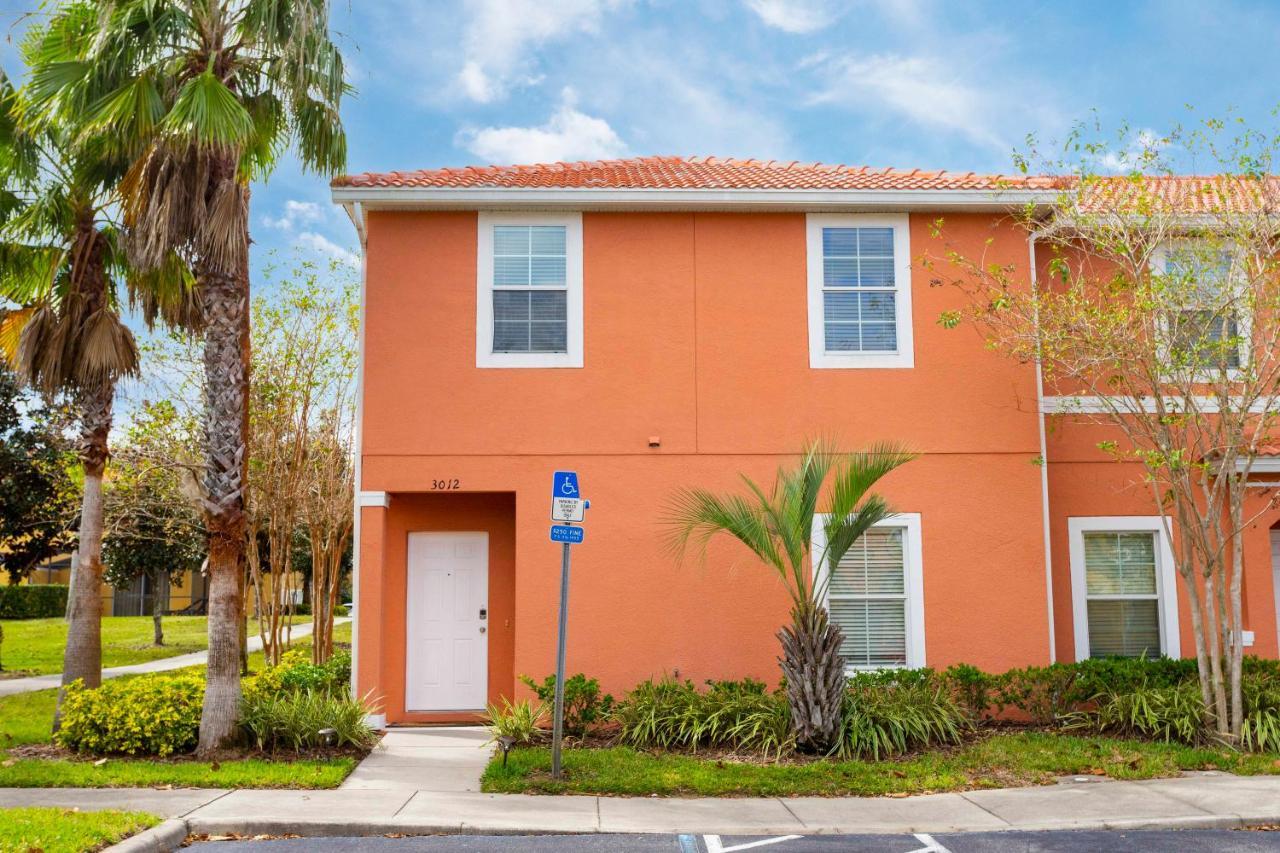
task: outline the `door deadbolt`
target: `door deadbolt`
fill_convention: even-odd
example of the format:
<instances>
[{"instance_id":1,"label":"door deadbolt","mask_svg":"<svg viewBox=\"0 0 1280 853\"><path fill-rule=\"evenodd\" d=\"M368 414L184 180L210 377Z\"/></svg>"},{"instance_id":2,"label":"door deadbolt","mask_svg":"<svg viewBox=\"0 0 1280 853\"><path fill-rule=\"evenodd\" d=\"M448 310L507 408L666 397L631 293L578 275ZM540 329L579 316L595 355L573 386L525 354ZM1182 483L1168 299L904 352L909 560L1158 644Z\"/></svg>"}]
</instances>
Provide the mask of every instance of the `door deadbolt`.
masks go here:
<instances>
[{"instance_id":1,"label":"door deadbolt","mask_svg":"<svg viewBox=\"0 0 1280 853\"><path fill-rule=\"evenodd\" d=\"M487 608L482 607L479 611L479 619L483 620L487 619Z\"/></svg>"}]
</instances>

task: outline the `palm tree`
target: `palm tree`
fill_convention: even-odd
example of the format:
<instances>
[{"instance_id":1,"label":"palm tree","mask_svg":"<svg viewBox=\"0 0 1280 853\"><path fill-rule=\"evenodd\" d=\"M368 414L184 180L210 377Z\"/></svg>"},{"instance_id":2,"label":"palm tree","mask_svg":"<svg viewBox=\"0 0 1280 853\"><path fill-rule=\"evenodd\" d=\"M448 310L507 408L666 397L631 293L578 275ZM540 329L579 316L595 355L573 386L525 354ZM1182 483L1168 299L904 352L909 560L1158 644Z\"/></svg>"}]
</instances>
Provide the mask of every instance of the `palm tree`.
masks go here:
<instances>
[{"instance_id":1,"label":"palm tree","mask_svg":"<svg viewBox=\"0 0 1280 853\"><path fill-rule=\"evenodd\" d=\"M199 742L202 754L218 749L234 734L238 715L240 634L245 546L245 500L249 342L248 210L250 180L264 177L291 143L306 168L330 175L345 167L346 145L338 109L346 86L341 55L329 37L327 0L82 0L61 6L45 41L46 74L33 74L32 87L50 110L86 116L85 131L114 145L132 163L121 187L129 260L141 270L159 270L177 254L193 267L204 321L205 467L202 504L209 536L209 656Z\"/></svg>"},{"instance_id":2,"label":"palm tree","mask_svg":"<svg viewBox=\"0 0 1280 853\"><path fill-rule=\"evenodd\" d=\"M121 321L116 283L123 270L118 230L109 218L125 163L77 141L73 130L34 114L0 71L0 171L6 188L0 224L0 296L18 307L0 312L0 348L28 384L49 395L67 394L74 400L80 423L78 450L84 474L78 545L68 606L69 627L62 674L62 686L81 678L88 686L98 686L101 676L100 638L103 516L102 483L108 456L115 386L120 379L137 372L138 353L132 333ZM130 293L151 318L158 306L150 277L129 279ZM53 727L58 727L62 696L60 692Z\"/></svg>"},{"instance_id":3,"label":"palm tree","mask_svg":"<svg viewBox=\"0 0 1280 853\"><path fill-rule=\"evenodd\" d=\"M915 457L893 444L878 444L861 453L840 453L827 443L813 442L806 447L796 468L779 468L772 490L767 491L743 474L748 494L719 496L702 489L683 490L674 498L671 515L673 547L681 554L693 540L704 550L709 540L721 533L737 538L779 576L791 598L791 624L780 628L778 635L783 651L780 661L798 745L807 751L827 751L835 745L841 726L846 675L840 651L843 636L822 605L827 579L852 545L873 526L893 513L883 498L869 491L882 477ZM826 550L813 556L811 542L820 496L830 478L830 511L820 520L825 532Z\"/></svg>"}]
</instances>

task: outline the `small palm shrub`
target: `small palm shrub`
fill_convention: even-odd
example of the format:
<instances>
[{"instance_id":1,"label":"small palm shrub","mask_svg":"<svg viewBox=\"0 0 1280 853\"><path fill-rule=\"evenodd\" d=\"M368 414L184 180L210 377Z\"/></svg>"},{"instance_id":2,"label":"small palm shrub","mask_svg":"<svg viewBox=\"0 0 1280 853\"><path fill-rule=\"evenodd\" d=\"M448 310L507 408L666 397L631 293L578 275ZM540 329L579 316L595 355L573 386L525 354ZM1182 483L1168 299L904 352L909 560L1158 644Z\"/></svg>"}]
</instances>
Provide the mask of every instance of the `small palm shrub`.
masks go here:
<instances>
[{"instance_id":1,"label":"small palm shrub","mask_svg":"<svg viewBox=\"0 0 1280 853\"><path fill-rule=\"evenodd\" d=\"M282 748L298 751L328 745L370 748L377 742L377 734L365 721L372 709L367 701L324 691L309 690L272 693L257 689L242 698L240 727L251 745L262 750L276 751ZM332 743L328 744L324 729L332 729Z\"/></svg>"},{"instance_id":2,"label":"small palm shrub","mask_svg":"<svg viewBox=\"0 0 1280 853\"><path fill-rule=\"evenodd\" d=\"M75 751L96 754L154 755L163 757L189 751L196 746L205 682L200 675L185 674L173 676L147 676L107 681L101 687L89 689L79 679L66 688L60 728L53 738L57 744Z\"/></svg>"},{"instance_id":3,"label":"small palm shrub","mask_svg":"<svg viewBox=\"0 0 1280 853\"><path fill-rule=\"evenodd\" d=\"M844 758L872 758L876 760L925 747L956 743L973 727L968 712L954 697L944 681L929 670L859 674L850 679L846 695L840 737L832 753Z\"/></svg>"},{"instance_id":4,"label":"small palm shrub","mask_svg":"<svg viewBox=\"0 0 1280 853\"><path fill-rule=\"evenodd\" d=\"M598 680L579 673L565 679L563 730L568 736L582 738L594 727L609 717L614 705L614 697L601 692ZM519 679L536 694L541 702L553 709L556 686L556 675L550 674L540 684L525 674Z\"/></svg>"},{"instance_id":5,"label":"small palm shrub","mask_svg":"<svg viewBox=\"0 0 1280 853\"><path fill-rule=\"evenodd\" d=\"M790 706L783 692L768 692L764 683L750 679L739 681L708 681L706 691L700 691L690 682L665 679L640 683L619 704L613 717L619 726L619 741L642 748L686 748L725 747L759 752L777 757L795 750L795 735L792 728Z\"/></svg>"},{"instance_id":6,"label":"small palm shrub","mask_svg":"<svg viewBox=\"0 0 1280 853\"><path fill-rule=\"evenodd\" d=\"M492 703L487 706L485 723L492 731L491 742L506 737L516 744L528 744L541 736L543 724L548 715L546 703L527 700L512 703L504 697L501 706Z\"/></svg>"}]
</instances>

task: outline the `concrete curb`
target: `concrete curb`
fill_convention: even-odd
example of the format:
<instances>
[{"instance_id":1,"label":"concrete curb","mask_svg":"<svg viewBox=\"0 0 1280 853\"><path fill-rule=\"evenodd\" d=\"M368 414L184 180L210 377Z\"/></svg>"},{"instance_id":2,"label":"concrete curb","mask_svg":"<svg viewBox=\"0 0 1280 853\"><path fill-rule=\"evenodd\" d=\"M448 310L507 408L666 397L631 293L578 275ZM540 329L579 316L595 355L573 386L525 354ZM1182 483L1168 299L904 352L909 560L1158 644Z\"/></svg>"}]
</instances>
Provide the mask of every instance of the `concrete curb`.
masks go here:
<instances>
[{"instance_id":1,"label":"concrete curb","mask_svg":"<svg viewBox=\"0 0 1280 853\"><path fill-rule=\"evenodd\" d=\"M281 819L190 818L187 822L188 834L216 836L294 835L304 837L368 837L392 834L409 836L442 835L530 836L539 835L591 835L598 834L667 833L668 829L625 829L603 828L584 830L578 827L559 829L544 826L534 829L512 827L509 823L488 825L473 821L446 824L402 819L350 821ZM1162 819L1134 818L1126 819L1030 822L1024 825L1011 825L995 830L989 827L949 828L941 831L952 833L979 832L1036 831L1235 829L1280 822L1280 815L1275 819L1245 819L1232 815L1203 815ZM719 826L717 834L755 836L799 833L806 835L858 834L849 826L813 825L804 827L751 825L737 828ZM929 827L903 826L891 828L879 826L866 832L898 834L925 830ZM691 825L690 832L701 833L702 829Z\"/></svg>"},{"instance_id":2,"label":"concrete curb","mask_svg":"<svg viewBox=\"0 0 1280 853\"><path fill-rule=\"evenodd\" d=\"M126 839L106 849L105 853L169 853L179 848L188 834L187 822L180 818L166 820L143 832Z\"/></svg>"}]
</instances>

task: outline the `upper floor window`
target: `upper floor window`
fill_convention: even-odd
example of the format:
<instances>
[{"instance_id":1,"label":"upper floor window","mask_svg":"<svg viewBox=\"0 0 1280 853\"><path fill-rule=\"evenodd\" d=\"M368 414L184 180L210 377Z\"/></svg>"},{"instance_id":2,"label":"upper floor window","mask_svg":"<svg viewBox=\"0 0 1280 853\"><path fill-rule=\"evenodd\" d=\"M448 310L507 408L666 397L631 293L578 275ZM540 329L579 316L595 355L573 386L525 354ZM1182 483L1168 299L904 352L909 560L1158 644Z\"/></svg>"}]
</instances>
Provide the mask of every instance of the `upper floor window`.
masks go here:
<instances>
[{"instance_id":1,"label":"upper floor window","mask_svg":"<svg viewBox=\"0 0 1280 853\"><path fill-rule=\"evenodd\" d=\"M583 363L582 254L581 218L579 214L560 215L483 213L479 215L477 314L477 367L581 367Z\"/></svg>"},{"instance_id":2,"label":"upper floor window","mask_svg":"<svg viewBox=\"0 0 1280 853\"><path fill-rule=\"evenodd\" d=\"M807 216L807 259L810 366L816 368L847 367L912 367L914 362L911 315L908 221L907 215L812 215Z\"/></svg>"},{"instance_id":3,"label":"upper floor window","mask_svg":"<svg viewBox=\"0 0 1280 853\"><path fill-rule=\"evenodd\" d=\"M1169 355L1194 368L1234 370L1240 368L1245 357L1245 333L1249 319L1241 309L1233 255L1228 249L1191 240L1182 240L1163 247L1156 257L1157 270L1166 274L1165 294L1171 308L1163 319Z\"/></svg>"}]
</instances>

